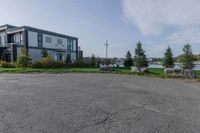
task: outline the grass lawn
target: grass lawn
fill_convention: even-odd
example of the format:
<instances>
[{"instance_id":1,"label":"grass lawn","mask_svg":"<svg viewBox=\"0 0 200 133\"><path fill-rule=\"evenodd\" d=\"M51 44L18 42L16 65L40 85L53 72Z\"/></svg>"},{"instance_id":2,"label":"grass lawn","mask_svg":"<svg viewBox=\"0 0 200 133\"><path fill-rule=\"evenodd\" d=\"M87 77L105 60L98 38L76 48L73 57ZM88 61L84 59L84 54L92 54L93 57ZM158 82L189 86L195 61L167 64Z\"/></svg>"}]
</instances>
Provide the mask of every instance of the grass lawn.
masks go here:
<instances>
[{"instance_id":1,"label":"grass lawn","mask_svg":"<svg viewBox=\"0 0 200 133\"><path fill-rule=\"evenodd\" d=\"M55 68L41 69L25 68L27 69L19 68L0 68L0 73L68 73L72 72L87 73L96 73L100 72L98 68Z\"/></svg>"},{"instance_id":2,"label":"grass lawn","mask_svg":"<svg viewBox=\"0 0 200 133\"><path fill-rule=\"evenodd\" d=\"M109 72L103 72L98 69L100 68L57 68L41 69L25 68L27 69L19 68L0 68L0 73L12 73L10 74L19 73L107 73ZM144 74L136 74L139 75L154 77L165 78L164 73L164 69L156 68L150 68L149 71ZM129 68L113 68L115 69L111 72L109 73L119 74L126 74L130 75L135 73L131 73L131 69ZM197 71L197 75L200 79L200 71Z\"/></svg>"},{"instance_id":3,"label":"grass lawn","mask_svg":"<svg viewBox=\"0 0 200 133\"><path fill-rule=\"evenodd\" d=\"M196 71L197 76L200 80L200 71Z\"/></svg>"}]
</instances>

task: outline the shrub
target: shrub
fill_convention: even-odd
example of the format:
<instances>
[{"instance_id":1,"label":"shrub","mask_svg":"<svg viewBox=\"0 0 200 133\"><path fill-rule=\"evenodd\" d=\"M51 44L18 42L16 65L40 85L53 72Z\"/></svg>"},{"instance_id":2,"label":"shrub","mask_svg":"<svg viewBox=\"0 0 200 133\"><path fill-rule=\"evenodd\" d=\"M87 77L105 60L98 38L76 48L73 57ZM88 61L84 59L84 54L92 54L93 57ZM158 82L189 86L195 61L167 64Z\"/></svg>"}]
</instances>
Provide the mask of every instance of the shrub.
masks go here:
<instances>
[{"instance_id":1,"label":"shrub","mask_svg":"<svg viewBox=\"0 0 200 133\"><path fill-rule=\"evenodd\" d=\"M54 61L50 55L49 54L46 58L42 58L41 62L42 66L42 67L46 68L55 66L54 65Z\"/></svg>"},{"instance_id":2,"label":"shrub","mask_svg":"<svg viewBox=\"0 0 200 133\"><path fill-rule=\"evenodd\" d=\"M129 67L133 66L133 61L132 56L129 50L126 55L126 57L124 61L124 65L125 67Z\"/></svg>"},{"instance_id":3,"label":"shrub","mask_svg":"<svg viewBox=\"0 0 200 133\"><path fill-rule=\"evenodd\" d=\"M85 62L81 59L78 60L73 64L70 66L77 67L90 67L90 63L83 63Z\"/></svg>"},{"instance_id":4,"label":"shrub","mask_svg":"<svg viewBox=\"0 0 200 133\"><path fill-rule=\"evenodd\" d=\"M94 54L93 53L90 59L90 66L92 67L96 67L96 58Z\"/></svg>"},{"instance_id":5,"label":"shrub","mask_svg":"<svg viewBox=\"0 0 200 133\"><path fill-rule=\"evenodd\" d=\"M52 67L65 67L65 63L62 61L53 61L53 63Z\"/></svg>"},{"instance_id":6,"label":"shrub","mask_svg":"<svg viewBox=\"0 0 200 133\"><path fill-rule=\"evenodd\" d=\"M32 62L28 55L28 53L26 49L24 48L22 48L21 51L21 53L17 60L17 67L19 67L26 68L31 66L32 64Z\"/></svg>"},{"instance_id":7,"label":"shrub","mask_svg":"<svg viewBox=\"0 0 200 133\"><path fill-rule=\"evenodd\" d=\"M15 67L15 63L11 62L1 61L0 64L1 67L4 68L14 68Z\"/></svg>"},{"instance_id":8,"label":"shrub","mask_svg":"<svg viewBox=\"0 0 200 133\"><path fill-rule=\"evenodd\" d=\"M142 47L141 41L140 43L139 41L135 49L134 64L135 67L148 67L148 62L147 58L145 54L145 51Z\"/></svg>"},{"instance_id":9,"label":"shrub","mask_svg":"<svg viewBox=\"0 0 200 133\"><path fill-rule=\"evenodd\" d=\"M49 55L46 49L44 47L41 52L42 57L45 58Z\"/></svg>"},{"instance_id":10,"label":"shrub","mask_svg":"<svg viewBox=\"0 0 200 133\"><path fill-rule=\"evenodd\" d=\"M187 44L185 45L184 46L183 51L184 53L182 57L181 62L183 66L184 69L192 69L194 66L194 61L193 63L194 59L194 58L191 45Z\"/></svg>"},{"instance_id":11,"label":"shrub","mask_svg":"<svg viewBox=\"0 0 200 133\"><path fill-rule=\"evenodd\" d=\"M43 58L39 61L34 62L32 66L34 67L32 68L49 68L64 67L65 65L65 63L61 61L54 61L50 55L49 55L45 58Z\"/></svg>"},{"instance_id":12,"label":"shrub","mask_svg":"<svg viewBox=\"0 0 200 133\"><path fill-rule=\"evenodd\" d=\"M65 60L66 65L70 65L72 63L71 58L71 54L67 54L67 56Z\"/></svg>"},{"instance_id":13,"label":"shrub","mask_svg":"<svg viewBox=\"0 0 200 133\"><path fill-rule=\"evenodd\" d=\"M41 61L37 61L33 63L32 66L34 68L43 68L42 65Z\"/></svg>"},{"instance_id":14,"label":"shrub","mask_svg":"<svg viewBox=\"0 0 200 133\"><path fill-rule=\"evenodd\" d=\"M174 66L174 61L172 49L168 46L168 48L167 48L165 53L164 54L163 62L162 63L165 68L173 68Z\"/></svg>"}]
</instances>

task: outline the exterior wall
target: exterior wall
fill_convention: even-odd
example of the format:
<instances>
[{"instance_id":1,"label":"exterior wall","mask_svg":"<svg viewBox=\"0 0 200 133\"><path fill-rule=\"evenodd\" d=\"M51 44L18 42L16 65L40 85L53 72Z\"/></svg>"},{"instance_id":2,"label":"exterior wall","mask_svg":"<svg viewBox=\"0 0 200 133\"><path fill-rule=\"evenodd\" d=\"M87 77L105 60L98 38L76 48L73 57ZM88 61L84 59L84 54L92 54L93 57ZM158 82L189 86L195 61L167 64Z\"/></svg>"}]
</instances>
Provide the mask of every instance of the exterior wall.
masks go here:
<instances>
[{"instance_id":1,"label":"exterior wall","mask_svg":"<svg viewBox=\"0 0 200 133\"><path fill-rule=\"evenodd\" d=\"M32 60L33 62L38 61L42 58L41 55L41 53L42 49L34 48L29 48L29 56ZM54 60L55 58L56 52L53 50L47 50L48 54L50 54L50 55ZM21 47L18 46L17 49L17 56L18 58L21 52Z\"/></svg>"},{"instance_id":2,"label":"exterior wall","mask_svg":"<svg viewBox=\"0 0 200 133\"><path fill-rule=\"evenodd\" d=\"M32 60L33 62L41 59L41 51L42 50L38 49L29 48L29 56Z\"/></svg>"},{"instance_id":3,"label":"exterior wall","mask_svg":"<svg viewBox=\"0 0 200 133\"><path fill-rule=\"evenodd\" d=\"M75 62L76 60L76 52L71 52L71 58L72 62Z\"/></svg>"},{"instance_id":4,"label":"exterior wall","mask_svg":"<svg viewBox=\"0 0 200 133\"><path fill-rule=\"evenodd\" d=\"M76 42L75 38L74 40L65 38L57 37L58 36L53 36L45 34L43 34L43 47L47 48L58 49L66 49L66 50L68 49L68 45L72 44L71 45L71 49L72 51L76 51L77 49ZM50 37L51 38L51 42L49 43L50 42L46 42L46 37ZM62 40L62 44L58 44L57 40L60 39Z\"/></svg>"},{"instance_id":5,"label":"exterior wall","mask_svg":"<svg viewBox=\"0 0 200 133\"><path fill-rule=\"evenodd\" d=\"M0 34L1 40L0 47L4 46L5 44L5 37L6 33L5 32L1 32L0 30Z\"/></svg>"},{"instance_id":6,"label":"exterior wall","mask_svg":"<svg viewBox=\"0 0 200 133\"><path fill-rule=\"evenodd\" d=\"M38 33L30 31L28 31L28 44L29 46L38 47Z\"/></svg>"},{"instance_id":7,"label":"exterior wall","mask_svg":"<svg viewBox=\"0 0 200 133\"><path fill-rule=\"evenodd\" d=\"M69 39L65 38L61 38L56 36L46 35L48 34L43 34L43 47L47 48L58 49L67 49L67 40ZM51 38L51 42L46 42L46 37L50 37ZM58 44L57 41L57 39L61 39L62 40L62 44Z\"/></svg>"},{"instance_id":8,"label":"exterior wall","mask_svg":"<svg viewBox=\"0 0 200 133\"><path fill-rule=\"evenodd\" d=\"M15 43L19 45L21 44L21 34L20 33L16 33L15 36Z\"/></svg>"},{"instance_id":9,"label":"exterior wall","mask_svg":"<svg viewBox=\"0 0 200 133\"><path fill-rule=\"evenodd\" d=\"M42 57L41 58L41 53L42 49L30 48L29 49L29 56L32 60L33 62L36 61L40 60ZM48 53L54 60L56 53L54 50L47 50Z\"/></svg>"},{"instance_id":10,"label":"exterior wall","mask_svg":"<svg viewBox=\"0 0 200 133\"><path fill-rule=\"evenodd\" d=\"M25 45L29 53L30 59L31 57L33 61L40 60L41 58L41 52L42 48L40 47L38 47L38 35L42 35L42 47L47 49L48 53L52 56L53 59L57 60L59 56L58 55L58 54L62 54L63 60L64 61L67 56L68 52L72 53L71 54L71 59L73 62L76 61L76 60L78 56L78 39L74 37L64 35L53 32L51 32L34 28L25 26L23 27L13 27L13 30L7 30L8 28L1 29L0 33L1 39L0 47L4 47L6 43L4 42L8 40L6 39L5 41L5 37L8 38L9 43L11 43L16 46L15 55L12 53L12 49L11 52L11 54L13 58L20 55L21 51L21 45ZM47 42L46 39L46 37L50 37L51 38L51 42ZM63 41L61 42L63 43L59 43L58 39ZM6 45L7 49L9 49L8 45Z\"/></svg>"}]
</instances>

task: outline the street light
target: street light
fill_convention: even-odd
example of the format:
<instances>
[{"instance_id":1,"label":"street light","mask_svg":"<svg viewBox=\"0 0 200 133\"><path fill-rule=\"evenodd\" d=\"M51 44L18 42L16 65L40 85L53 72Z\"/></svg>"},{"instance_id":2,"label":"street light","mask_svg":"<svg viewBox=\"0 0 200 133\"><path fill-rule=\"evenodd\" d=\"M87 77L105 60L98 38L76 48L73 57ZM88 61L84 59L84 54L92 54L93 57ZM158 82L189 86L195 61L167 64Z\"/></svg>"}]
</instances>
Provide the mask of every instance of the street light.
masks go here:
<instances>
[{"instance_id":1,"label":"street light","mask_svg":"<svg viewBox=\"0 0 200 133\"><path fill-rule=\"evenodd\" d=\"M108 47L109 45L107 40L105 45L104 43L105 47L106 45L106 60L108 57Z\"/></svg>"}]
</instances>

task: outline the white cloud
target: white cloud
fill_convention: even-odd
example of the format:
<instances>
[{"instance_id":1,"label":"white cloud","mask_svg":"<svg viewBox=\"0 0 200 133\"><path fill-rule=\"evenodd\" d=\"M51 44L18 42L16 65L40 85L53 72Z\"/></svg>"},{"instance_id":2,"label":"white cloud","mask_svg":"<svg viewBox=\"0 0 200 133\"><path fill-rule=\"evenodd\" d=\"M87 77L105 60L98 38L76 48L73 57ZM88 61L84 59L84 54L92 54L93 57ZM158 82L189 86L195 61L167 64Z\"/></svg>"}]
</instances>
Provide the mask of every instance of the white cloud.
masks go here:
<instances>
[{"instance_id":1,"label":"white cloud","mask_svg":"<svg viewBox=\"0 0 200 133\"><path fill-rule=\"evenodd\" d=\"M200 16L199 18L200 11L200 0L122 0L123 8L126 17L135 25L136 25L143 35L147 36L152 35L162 35L165 30L171 26L182 29L178 31L174 31L174 35L173 35L167 38L169 39L176 39L187 36L188 37L186 40L192 38L190 39L195 39L200 40L200 35L199 31L194 30L200 27ZM196 37L192 37L195 33Z\"/></svg>"},{"instance_id":2,"label":"white cloud","mask_svg":"<svg viewBox=\"0 0 200 133\"><path fill-rule=\"evenodd\" d=\"M196 44L200 43L200 30L197 28L190 28L192 29L188 29L181 32L178 32L166 37L166 41L170 43L171 44L179 44L183 43L185 44L187 43Z\"/></svg>"}]
</instances>

